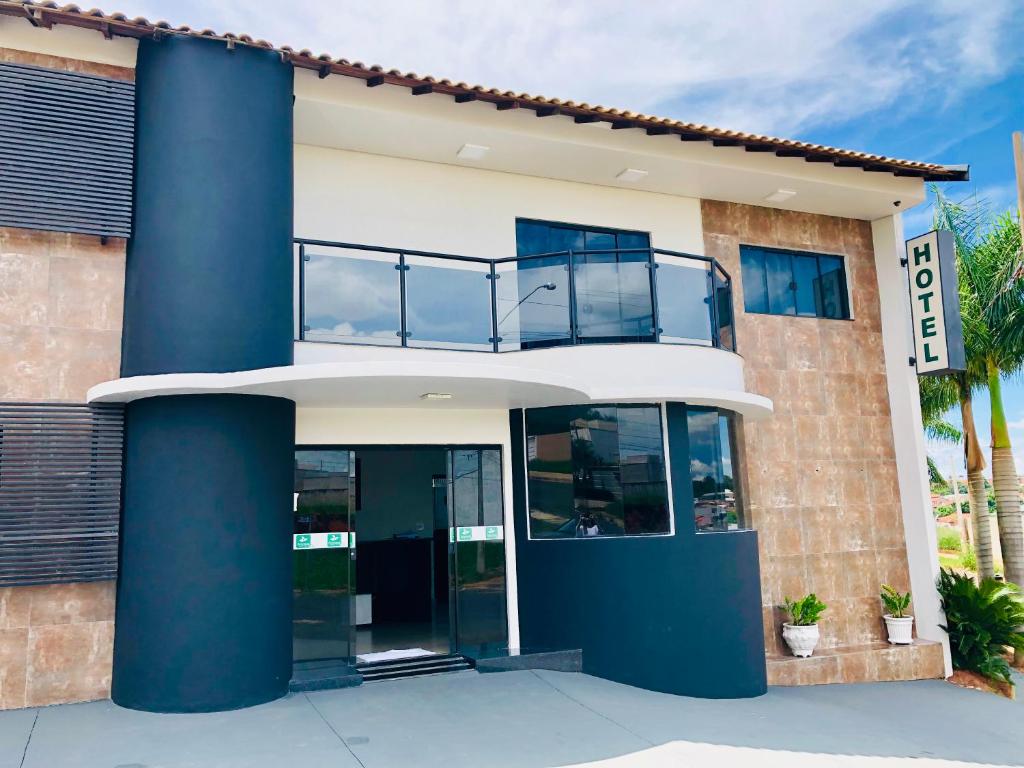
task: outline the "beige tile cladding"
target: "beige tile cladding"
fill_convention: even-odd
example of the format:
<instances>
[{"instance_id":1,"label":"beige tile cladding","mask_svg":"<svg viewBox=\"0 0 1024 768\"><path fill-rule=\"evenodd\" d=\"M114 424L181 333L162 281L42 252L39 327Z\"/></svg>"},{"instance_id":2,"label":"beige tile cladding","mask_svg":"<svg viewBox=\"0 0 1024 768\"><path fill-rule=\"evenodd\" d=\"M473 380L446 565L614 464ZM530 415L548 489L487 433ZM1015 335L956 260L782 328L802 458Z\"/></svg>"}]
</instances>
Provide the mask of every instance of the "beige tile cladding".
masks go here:
<instances>
[{"instance_id":1,"label":"beige tile cladding","mask_svg":"<svg viewBox=\"0 0 1024 768\"><path fill-rule=\"evenodd\" d=\"M909 580L889 412L871 231L869 222L704 200L702 208L706 253L718 259L734 278L738 351L744 356L748 389L773 399L776 412L768 421L745 425L750 515L759 532L766 650L769 657L787 655L780 631L781 614L777 607L785 599L814 591L830 606L821 623L821 649L866 648L885 640L878 593L883 581L906 591ZM740 243L844 255L852 299L853 321L745 314L739 258ZM822 670L852 669L853 660L841 665L835 659L818 663ZM853 673L812 675L807 671L808 680L864 677ZM879 663L864 664L866 669L880 669Z\"/></svg>"},{"instance_id":2,"label":"beige tile cladding","mask_svg":"<svg viewBox=\"0 0 1024 768\"><path fill-rule=\"evenodd\" d=\"M114 617L114 581L107 582L0 588L0 709L7 709L94 700L110 697Z\"/></svg>"},{"instance_id":3,"label":"beige tile cladding","mask_svg":"<svg viewBox=\"0 0 1024 768\"><path fill-rule=\"evenodd\" d=\"M124 285L125 240L112 238L104 245L94 236L5 228L0 228L0 401L57 401L84 402L89 386L118 377Z\"/></svg>"}]
</instances>

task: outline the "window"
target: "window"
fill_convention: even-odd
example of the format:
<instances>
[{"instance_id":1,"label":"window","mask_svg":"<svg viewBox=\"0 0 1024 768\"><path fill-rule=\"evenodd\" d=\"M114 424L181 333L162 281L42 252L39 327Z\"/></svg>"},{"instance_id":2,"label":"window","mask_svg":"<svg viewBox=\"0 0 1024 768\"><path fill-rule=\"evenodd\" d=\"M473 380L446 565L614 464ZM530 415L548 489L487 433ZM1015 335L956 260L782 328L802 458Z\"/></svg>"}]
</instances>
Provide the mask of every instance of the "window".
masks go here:
<instances>
[{"instance_id":1,"label":"window","mask_svg":"<svg viewBox=\"0 0 1024 768\"><path fill-rule=\"evenodd\" d=\"M842 257L747 246L741 246L741 268L745 308L747 312L839 319L850 319L846 279Z\"/></svg>"},{"instance_id":2,"label":"window","mask_svg":"<svg viewBox=\"0 0 1024 768\"><path fill-rule=\"evenodd\" d=\"M747 528L741 495L734 469L734 446L738 446L736 415L712 409L689 407L687 413L690 468L696 527L698 531L727 531Z\"/></svg>"},{"instance_id":3,"label":"window","mask_svg":"<svg viewBox=\"0 0 1024 768\"><path fill-rule=\"evenodd\" d=\"M580 342L642 342L655 340L654 318L649 267L650 234L518 219L516 223L517 255L521 257L569 251L588 252L573 258L576 300L576 334ZM567 270L565 257L553 256L518 262L519 323L525 328L550 326L550 321L535 322L533 315L550 315L554 307L568 306L567 283L557 275L565 275ZM550 294L536 294L538 282L532 275L538 270L557 270L543 278ZM558 336L526 338L523 347L552 343ZM500 335L504 338L507 330L499 323Z\"/></svg>"},{"instance_id":4,"label":"window","mask_svg":"<svg viewBox=\"0 0 1024 768\"><path fill-rule=\"evenodd\" d=\"M670 533L670 519L660 407L653 405L600 405L530 409L526 411L527 458L530 538L535 539L579 538Z\"/></svg>"}]
</instances>

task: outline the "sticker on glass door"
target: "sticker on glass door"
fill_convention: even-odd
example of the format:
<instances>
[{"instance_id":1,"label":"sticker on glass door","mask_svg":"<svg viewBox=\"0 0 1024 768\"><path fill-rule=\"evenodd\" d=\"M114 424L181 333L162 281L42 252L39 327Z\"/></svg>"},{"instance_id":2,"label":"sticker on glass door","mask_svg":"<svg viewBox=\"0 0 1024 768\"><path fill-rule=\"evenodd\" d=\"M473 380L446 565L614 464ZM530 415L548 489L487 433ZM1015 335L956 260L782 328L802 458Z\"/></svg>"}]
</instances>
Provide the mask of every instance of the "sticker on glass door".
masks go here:
<instances>
[{"instance_id":1,"label":"sticker on glass door","mask_svg":"<svg viewBox=\"0 0 1024 768\"><path fill-rule=\"evenodd\" d=\"M450 541L454 542L487 541L501 541L504 539L503 530L503 526L461 526L450 528Z\"/></svg>"},{"instance_id":2,"label":"sticker on glass door","mask_svg":"<svg viewBox=\"0 0 1024 768\"><path fill-rule=\"evenodd\" d=\"M330 532L326 533L307 533L293 534L293 550L349 548L355 544L355 534L346 532Z\"/></svg>"}]
</instances>

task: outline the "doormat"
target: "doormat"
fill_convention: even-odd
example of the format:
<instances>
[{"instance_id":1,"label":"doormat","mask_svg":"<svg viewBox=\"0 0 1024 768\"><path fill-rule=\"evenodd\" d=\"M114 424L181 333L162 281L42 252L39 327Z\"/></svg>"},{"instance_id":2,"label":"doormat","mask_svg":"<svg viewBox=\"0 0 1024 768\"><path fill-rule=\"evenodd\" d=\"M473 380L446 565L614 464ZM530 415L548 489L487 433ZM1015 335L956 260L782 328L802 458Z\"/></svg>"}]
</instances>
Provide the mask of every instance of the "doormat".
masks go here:
<instances>
[{"instance_id":1,"label":"doormat","mask_svg":"<svg viewBox=\"0 0 1024 768\"><path fill-rule=\"evenodd\" d=\"M357 661L361 663L368 663L420 657L425 656L438 655L434 652L419 648L413 648L411 649L398 649L357 655Z\"/></svg>"}]
</instances>

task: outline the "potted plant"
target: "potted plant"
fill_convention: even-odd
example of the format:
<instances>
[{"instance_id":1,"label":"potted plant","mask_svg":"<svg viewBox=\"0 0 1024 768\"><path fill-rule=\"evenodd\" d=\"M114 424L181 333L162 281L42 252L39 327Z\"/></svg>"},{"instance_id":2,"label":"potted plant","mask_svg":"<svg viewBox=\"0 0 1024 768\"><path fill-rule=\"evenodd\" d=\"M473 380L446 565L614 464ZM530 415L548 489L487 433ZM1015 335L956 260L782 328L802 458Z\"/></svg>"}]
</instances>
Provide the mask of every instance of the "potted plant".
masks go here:
<instances>
[{"instance_id":1,"label":"potted plant","mask_svg":"<svg viewBox=\"0 0 1024 768\"><path fill-rule=\"evenodd\" d=\"M795 657L810 657L819 640L818 620L827 606L819 600L813 592L795 602L787 597L783 607L790 616L790 622L783 623L783 637Z\"/></svg>"},{"instance_id":2,"label":"potted plant","mask_svg":"<svg viewBox=\"0 0 1024 768\"><path fill-rule=\"evenodd\" d=\"M910 645L913 641L913 616L906 615L911 601L911 596L909 592L904 594L887 584L883 584L881 588L881 599L885 607L886 612L884 618L888 634L888 643Z\"/></svg>"}]
</instances>

